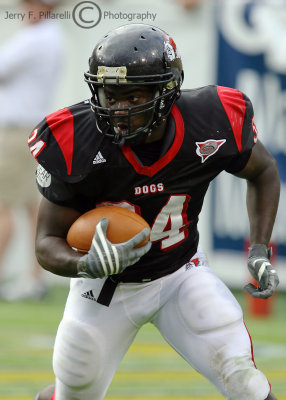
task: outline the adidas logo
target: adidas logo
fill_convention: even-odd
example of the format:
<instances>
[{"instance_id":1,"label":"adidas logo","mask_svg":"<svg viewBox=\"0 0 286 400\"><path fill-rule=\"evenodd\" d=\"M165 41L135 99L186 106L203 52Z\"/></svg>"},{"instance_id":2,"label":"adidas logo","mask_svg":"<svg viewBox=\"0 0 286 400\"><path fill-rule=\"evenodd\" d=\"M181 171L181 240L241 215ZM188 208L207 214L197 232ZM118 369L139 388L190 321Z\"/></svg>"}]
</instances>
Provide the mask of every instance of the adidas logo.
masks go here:
<instances>
[{"instance_id":1,"label":"adidas logo","mask_svg":"<svg viewBox=\"0 0 286 400\"><path fill-rule=\"evenodd\" d=\"M99 150L95 157L93 161L93 164L98 164L106 162L106 160L102 155L100 151Z\"/></svg>"},{"instance_id":2,"label":"adidas logo","mask_svg":"<svg viewBox=\"0 0 286 400\"><path fill-rule=\"evenodd\" d=\"M95 301L97 301L93 294L93 291L91 290L89 291L82 294L81 293L81 297L82 297Z\"/></svg>"}]
</instances>

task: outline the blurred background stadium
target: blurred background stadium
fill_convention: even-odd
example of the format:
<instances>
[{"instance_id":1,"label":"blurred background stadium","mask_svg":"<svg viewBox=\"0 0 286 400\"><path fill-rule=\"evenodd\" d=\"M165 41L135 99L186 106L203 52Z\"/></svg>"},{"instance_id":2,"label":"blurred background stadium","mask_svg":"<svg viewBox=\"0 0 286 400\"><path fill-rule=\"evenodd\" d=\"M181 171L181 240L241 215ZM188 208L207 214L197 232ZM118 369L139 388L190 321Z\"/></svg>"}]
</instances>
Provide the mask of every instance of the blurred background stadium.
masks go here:
<instances>
[{"instance_id":1,"label":"blurred background stadium","mask_svg":"<svg viewBox=\"0 0 286 400\"><path fill-rule=\"evenodd\" d=\"M272 239L275 256L273 262L279 273L281 282L278 293L274 299L261 305L253 302L239 290L249 278L247 273L245 248L247 247L248 231L247 215L245 207L245 182L239 182L227 174L222 174L211 186L200 221L201 247L206 251L211 267L230 286L245 309L247 325L254 339L256 362L266 373L273 386L273 391L281 400L286 398L286 228L286 0L159 0L155 1L108 0L94 1L101 10L101 19L95 27L86 29L77 25L71 15L80 1L63 1L55 11L62 14L55 21L61 25L65 42L63 74L49 112L89 97L89 89L83 81L83 71L87 70L88 57L98 38L109 30L126 23L141 22L155 25L167 31L175 40L182 56L185 73L184 89L216 83L237 88L245 92L253 101L256 124L261 139L278 162L282 183L281 199L275 228ZM42 300L0 301L0 399L28 400L39 389L53 380L51 365L52 347L57 325L61 317L68 288L68 279L52 276L46 273L47 294ZM173 352L162 340L153 327L148 325L140 333L121 366L108 393L108 400L123 399L217 399L221 398L210 385ZM15 232L4 259L0 284L8 286L16 294L29 284L33 250L33 240L29 231L25 212L20 208L14 210ZM8 12L19 13L19 2L15 0L0 0L0 46L24 25L20 19L5 18ZM95 11L86 9L83 14L86 21L96 20Z\"/></svg>"}]
</instances>

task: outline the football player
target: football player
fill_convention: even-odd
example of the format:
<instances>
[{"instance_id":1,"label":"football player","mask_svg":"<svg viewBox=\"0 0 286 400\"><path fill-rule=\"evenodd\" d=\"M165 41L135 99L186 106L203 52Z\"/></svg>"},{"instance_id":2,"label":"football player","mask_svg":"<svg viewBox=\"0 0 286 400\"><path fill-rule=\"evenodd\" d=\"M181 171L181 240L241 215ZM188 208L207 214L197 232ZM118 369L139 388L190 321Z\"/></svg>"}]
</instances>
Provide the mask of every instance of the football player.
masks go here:
<instances>
[{"instance_id":1,"label":"football player","mask_svg":"<svg viewBox=\"0 0 286 400\"><path fill-rule=\"evenodd\" d=\"M34 130L28 140L31 152L38 161L37 184L43 196L39 213L36 243L36 254L41 265L51 273L72 278L65 311L56 336L53 361L56 383L35 396L37 400L103 399L118 365L134 339L141 326L148 322L153 323L172 347L198 371L214 384L225 398L235 400L274 400L267 377L255 366L250 337L244 324L241 308L227 287L211 270L204 255L198 246L199 238L197 222L209 184L222 170L247 180L247 206L250 224L250 242L248 268L259 286L247 285L246 289L254 297L267 298L273 294L279 282L277 274L270 262L269 243L278 205L280 183L276 162L258 139L250 99L238 90L213 85L192 90L181 91L183 71L180 55L173 39L159 28L143 24L129 24L113 30L103 37L94 48L85 77L92 94L91 99L58 111L46 117ZM150 241L141 248L134 247L150 234L147 228L126 242L114 245L106 237L108 221L105 217L97 225L91 247L87 254L78 253L67 245L66 236L70 226L82 213L101 205L119 205L140 213L152 228Z\"/></svg>"}]
</instances>

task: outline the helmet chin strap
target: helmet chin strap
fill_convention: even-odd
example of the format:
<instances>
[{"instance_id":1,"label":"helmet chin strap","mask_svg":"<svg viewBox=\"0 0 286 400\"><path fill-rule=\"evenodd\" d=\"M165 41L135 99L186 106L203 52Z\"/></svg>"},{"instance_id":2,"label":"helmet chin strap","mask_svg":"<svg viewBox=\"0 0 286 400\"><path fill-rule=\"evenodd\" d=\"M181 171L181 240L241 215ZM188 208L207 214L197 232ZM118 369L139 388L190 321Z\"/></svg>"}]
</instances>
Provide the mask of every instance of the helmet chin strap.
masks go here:
<instances>
[{"instance_id":1,"label":"helmet chin strap","mask_svg":"<svg viewBox=\"0 0 286 400\"><path fill-rule=\"evenodd\" d=\"M125 136L127 136L126 133L128 131L123 129L122 133L121 134L118 130L117 133L115 130L114 140L111 142L120 146L120 147L124 145L126 141Z\"/></svg>"}]
</instances>

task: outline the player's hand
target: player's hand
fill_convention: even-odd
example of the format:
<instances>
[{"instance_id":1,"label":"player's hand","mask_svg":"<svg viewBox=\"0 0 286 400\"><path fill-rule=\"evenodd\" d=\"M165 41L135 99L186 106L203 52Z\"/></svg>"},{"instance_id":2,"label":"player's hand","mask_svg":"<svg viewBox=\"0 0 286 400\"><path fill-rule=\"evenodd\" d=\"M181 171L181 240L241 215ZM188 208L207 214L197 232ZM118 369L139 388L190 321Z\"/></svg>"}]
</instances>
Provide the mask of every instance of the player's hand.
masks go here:
<instances>
[{"instance_id":1,"label":"player's hand","mask_svg":"<svg viewBox=\"0 0 286 400\"><path fill-rule=\"evenodd\" d=\"M109 241L106 236L106 232L109 222L107 218L102 218L97 225L89 252L80 259L78 263L78 275L83 277L94 278L101 278L110 275L121 273L127 267L134 264L145 254L151 249L151 241L147 242L144 246L137 248L134 247L144 240L150 234L150 230L146 228L127 241L122 243L114 244Z\"/></svg>"},{"instance_id":2,"label":"player's hand","mask_svg":"<svg viewBox=\"0 0 286 400\"><path fill-rule=\"evenodd\" d=\"M245 286L245 289L252 297L265 299L273 295L279 283L278 275L276 271L271 264L269 260L270 260L272 251L271 248L267 249L266 245L260 244L256 244L249 248L248 268L253 278L259 283L259 288L250 283Z\"/></svg>"}]
</instances>

